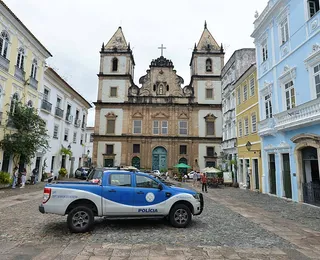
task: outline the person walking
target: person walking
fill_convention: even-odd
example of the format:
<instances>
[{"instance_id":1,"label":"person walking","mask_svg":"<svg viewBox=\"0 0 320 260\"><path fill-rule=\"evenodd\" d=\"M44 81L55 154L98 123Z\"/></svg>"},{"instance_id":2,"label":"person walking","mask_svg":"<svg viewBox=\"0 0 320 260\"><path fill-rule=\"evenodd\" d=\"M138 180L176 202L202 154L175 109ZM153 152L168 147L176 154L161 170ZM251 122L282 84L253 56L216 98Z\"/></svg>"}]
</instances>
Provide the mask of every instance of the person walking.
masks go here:
<instances>
[{"instance_id":1,"label":"person walking","mask_svg":"<svg viewBox=\"0 0 320 260\"><path fill-rule=\"evenodd\" d=\"M17 184L18 174L18 167L16 167L18 166L14 167L13 174L13 179L12 188L15 189Z\"/></svg>"},{"instance_id":2,"label":"person walking","mask_svg":"<svg viewBox=\"0 0 320 260\"><path fill-rule=\"evenodd\" d=\"M26 178L26 173L27 175L26 169L25 167L21 173L21 180L22 184L20 188L25 188Z\"/></svg>"},{"instance_id":3,"label":"person walking","mask_svg":"<svg viewBox=\"0 0 320 260\"><path fill-rule=\"evenodd\" d=\"M207 178L206 173L202 173L204 174L201 176L202 190L203 193L205 191L207 194Z\"/></svg>"},{"instance_id":4,"label":"person walking","mask_svg":"<svg viewBox=\"0 0 320 260\"><path fill-rule=\"evenodd\" d=\"M193 174L193 186L196 187L197 185L197 172L194 171Z\"/></svg>"},{"instance_id":5,"label":"person walking","mask_svg":"<svg viewBox=\"0 0 320 260\"><path fill-rule=\"evenodd\" d=\"M35 168L32 170L33 178L34 176L34 180L33 184L36 184L38 181L38 170L39 169Z\"/></svg>"}]
</instances>

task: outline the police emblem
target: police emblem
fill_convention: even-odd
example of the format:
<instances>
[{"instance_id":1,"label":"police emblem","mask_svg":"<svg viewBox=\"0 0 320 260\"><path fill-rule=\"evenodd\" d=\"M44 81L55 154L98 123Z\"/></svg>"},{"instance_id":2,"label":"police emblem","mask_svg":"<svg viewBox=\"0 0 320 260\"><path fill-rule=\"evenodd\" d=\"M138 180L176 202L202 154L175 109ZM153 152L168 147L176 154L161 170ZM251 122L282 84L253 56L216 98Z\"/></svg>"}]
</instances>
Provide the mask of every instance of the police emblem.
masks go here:
<instances>
[{"instance_id":1,"label":"police emblem","mask_svg":"<svg viewBox=\"0 0 320 260\"><path fill-rule=\"evenodd\" d=\"M155 198L154 194L150 192L146 194L146 198L147 202L153 202Z\"/></svg>"}]
</instances>

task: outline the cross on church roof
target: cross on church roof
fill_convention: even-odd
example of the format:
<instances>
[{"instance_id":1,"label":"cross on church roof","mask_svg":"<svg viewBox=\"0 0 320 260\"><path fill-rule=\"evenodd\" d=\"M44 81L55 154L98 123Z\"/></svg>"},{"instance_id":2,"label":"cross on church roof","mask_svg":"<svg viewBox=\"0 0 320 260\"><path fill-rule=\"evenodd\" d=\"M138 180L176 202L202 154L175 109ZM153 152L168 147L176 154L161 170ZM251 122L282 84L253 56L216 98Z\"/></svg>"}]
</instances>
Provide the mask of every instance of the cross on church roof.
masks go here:
<instances>
[{"instance_id":1,"label":"cross on church roof","mask_svg":"<svg viewBox=\"0 0 320 260\"><path fill-rule=\"evenodd\" d=\"M160 48L159 46L158 49L161 49L161 56L163 56L163 50L167 48L162 46L164 45L162 43Z\"/></svg>"}]
</instances>

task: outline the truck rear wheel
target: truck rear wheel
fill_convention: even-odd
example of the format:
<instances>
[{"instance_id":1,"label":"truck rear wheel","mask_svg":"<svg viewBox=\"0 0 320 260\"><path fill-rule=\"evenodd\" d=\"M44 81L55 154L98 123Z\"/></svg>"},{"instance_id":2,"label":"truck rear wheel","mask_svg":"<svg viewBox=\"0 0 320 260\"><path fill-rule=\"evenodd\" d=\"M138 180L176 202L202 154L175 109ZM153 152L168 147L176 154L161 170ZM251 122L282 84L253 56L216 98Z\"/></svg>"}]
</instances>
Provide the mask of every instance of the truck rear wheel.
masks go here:
<instances>
[{"instance_id":1,"label":"truck rear wheel","mask_svg":"<svg viewBox=\"0 0 320 260\"><path fill-rule=\"evenodd\" d=\"M182 228L186 227L190 222L192 217L190 209L185 205L183 204L177 204L172 208L170 212L170 217L169 215L171 225L175 227Z\"/></svg>"},{"instance_id":2,"label":"truck rear wheel","mask_svg":"<svg viewBox=\"0 0 320 260\"><path fill-rule=\"evenodd\" d=\"M91 209L85 206L78 206L70 211L68 215L67 220L68 227L72 233L83 233L91 230L93 226L94 222L94 215Z\"/></svg>"}]
</instances>

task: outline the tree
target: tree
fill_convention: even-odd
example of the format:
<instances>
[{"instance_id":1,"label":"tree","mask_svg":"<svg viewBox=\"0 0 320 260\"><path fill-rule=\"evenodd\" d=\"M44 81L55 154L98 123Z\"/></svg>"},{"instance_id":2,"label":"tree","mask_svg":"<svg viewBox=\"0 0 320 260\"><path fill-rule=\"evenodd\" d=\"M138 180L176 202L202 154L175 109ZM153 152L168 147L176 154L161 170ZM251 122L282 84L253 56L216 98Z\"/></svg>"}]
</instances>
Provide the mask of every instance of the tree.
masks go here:
<instances>
[{"instance_id":1,"label":"tree","mask_svg":"<svg viewBox=\"0 0 320 260\"><path fill-rule=\"evenodd\" d=\"M31 159L35 157L38 151L45 152L49 147L47 130L45 121L37 114L37 110L32 107L28 107L17 101L14 103L13 110L12 108L7 112L8 118L6 124L14 129L8 129L6 126L4 133L4 139L0 141L0 147L9 154L13 156L14 165L18 165L21 156L23 157L25 163L30 163Z\"/></svg>"}]
</instances>

